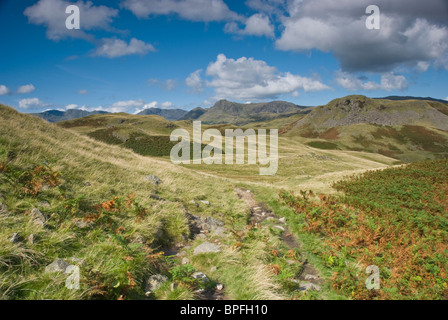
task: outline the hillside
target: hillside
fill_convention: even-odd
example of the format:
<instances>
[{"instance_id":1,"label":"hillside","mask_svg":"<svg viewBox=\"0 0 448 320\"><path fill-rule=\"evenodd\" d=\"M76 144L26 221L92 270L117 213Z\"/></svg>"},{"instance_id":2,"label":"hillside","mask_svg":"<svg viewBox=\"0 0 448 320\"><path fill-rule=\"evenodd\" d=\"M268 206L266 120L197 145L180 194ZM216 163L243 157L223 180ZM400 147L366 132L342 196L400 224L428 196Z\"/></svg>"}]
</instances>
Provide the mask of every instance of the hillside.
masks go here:
<instances>
[{"instance_id":1,"label":"hillside","mask_svg":"<svg viewBox=\"0 0 448 320\"><path fill-rule=\"evenodd\" d=\"M349 96L334 100L326 105L314 108L308 115L284 128L285 135L291 137L301 137L309 139L307 143L320 149L334 149L364 151L379 153L407 162L448 156L448 105L434 101L412 100L397 101L376 99L370 99L363 96Z\"/></svg>"},{"instance_id":2,"label":"hillside","mask_svg":"<svg viewBox=\"0 0 448 320\"><path fill-rule=\"evenodd\" d=\"M191 110L178 120L195 120L199 118L205 113L207 112L207 109L201 108L202 107L198 107Z\"/></svg>"},{"instance_id":3,"label":"hillside","mask_svg":"<svg viewBox=\"0 0 448 320\"><path fill-rule=\"evenodd\" d=\"M259 176L259 165L173 165L167 156L171 146L167 136L176 128L191 130L192 120L172 122L156 115L102 114L53 124L0 105L0 295L1 299L309 299L441 298L444 294L446 258L443 254L446 243L443 212L446 208L446 161L435 161L387 169L398 163L396 159L373 152L343 150L344 140L335 140L334 131L328 132L325 138L296 136L297 124L312 114L296 114L246 124L245 128L282 128L279 140L279 167L276 176ZM359 267L370 263L384 263L381 273L386 289L374 296L364 288L365 276L358 277ZM80 290L70 290L65 287L67 274L51 271L68 265L79 266L81 273ZM383 128L387 139L395 139L390 128L409 135L404 126L383 126L359 123L346 128ZM202 128L236 128L230 124L213 124ZM310 142L334 143L334 150ZM374 256L377 243L384 249L382 254ZM438 140L432 140L427 146L439 146ZM426 156L435 152L414 150ZM372 229L369 220L383 229ZM386 137L377 133L377 142ZM348 179L354 173L362 177ZM434 243L435 234L441 242ZM398 282L399 290L392 289ZM293 196L289 190L302 196Z\"/></svg>"},{"instance_id":4,"label":"hillside","mask_svg":"<svg viewBox=\"0 0 448 320\"><path fill-rule=\"evenodd\" d=\"M314 246L315 251L332 271L332 286L339 291L344 292L355 299L402 300L412 299L419 300L446 300L448 296L448 215L448 159L415 163L406 166L378 171L372 171L359 175L348 177L333 186L342 193L336 196L315 195L310 192L291 193L282 191L280 197L284 203L293 209L295 214L290 216L303 234L313 238L316 243L318 238L323 239L323 247ZM378 266L380 281L380 290L366 290L367 274L366 269L370 265Z\"/></svg>"},{"instance_id":5,"label":"hillside","mask_svg":"<svg viewBox=\"0 0 448 320\"><path fill-rule=\"evenodd\" d=\"M404 96L389 96L381 98L376 98L374 99L389 100L397 101L410 100L421 100L426 101L437 102L445 104L448 104L448 102L447 100L437 99L429 97L422 97Z\"/></svg>"},{"instance_id":6,"label":"hillside","mask_svg":"<svg viewBox=\"0 0 448 320\"><path fill-rule=\"evenodd\" d=\"M106 114L109 112L101 111L88 111L76 109L71 109L64 111L54 110L50 110L39 113L34 113L30 114L41 118L47 121L52 123L66 120L82 118L90 115L101 114Z\"/></svg>"},{"instance_id":7,"label":"hillside","mask_svg":"<svg viewBox=\"0 0 448 320\"><path fill-rule=\"evenodd\" d=\"M196 119L208 124L221 124L226 123L238 125L243 125L255 121L263 121L277 118L284 117L303 112L306 107L301 107L291 103L282 101L276 101L265 103L257 103L243 104L232 102L225 100L220 100L204 113Z\"/></svg>"},{"instance_id":8,"label":"hillside","mask_svg":"<svg viewBox=\"0 0 448 320\"><path fill-rule=\"evenodd\" d=\"M162 117L170 121L174 121L182 119L187 113L187 111L180 109L168 109L152 108L148 108L138 113L138 115L157 115Z\"/></svg>"},{"instance_id":9,"label":"hillside","mask_svg":"<svg viewBox=\"0 0 448 320\"><path fill-rule=\"evenodd\" d=\"M286 259L268 255L274 249L283 252L278 235L266 229L262 232L248 231L247 224L250 212L246 204L238 198L233 185L219 178L204 176L166 161L141 156L117 146L102 143L31 116L21 114L10 108L0 105L0 241L0 299L205 299L196 291L202 288L209 298L214 295L234 299L275 299L288 297L289 293L278 286L275 274L271 273L268 266L275 258L283 263ZM70 265L80 268L80 289L72 290L65 287L67 275L63 271ZM202 271L210 281L204 282L192 276ZM284 270L301 269L298 257L296 263ZM236 250L232 245L238 241L242 243ZM171 256L181 250L186 251L180 256ZM182 257L191 261L182 265ZM161 279L158 285L153 284L156 279ZM157 117L162 123L167 120Z\"/></svg>"}]
</instances>

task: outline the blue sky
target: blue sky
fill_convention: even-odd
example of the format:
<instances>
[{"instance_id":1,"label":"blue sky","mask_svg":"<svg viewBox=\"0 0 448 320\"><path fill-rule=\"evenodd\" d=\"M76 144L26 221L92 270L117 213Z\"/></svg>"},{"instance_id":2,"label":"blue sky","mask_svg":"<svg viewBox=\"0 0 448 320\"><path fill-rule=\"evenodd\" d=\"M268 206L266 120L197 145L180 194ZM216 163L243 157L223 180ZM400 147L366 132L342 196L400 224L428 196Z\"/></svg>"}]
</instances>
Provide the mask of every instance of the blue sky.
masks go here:
<instances>
[{"instance_id":1,"label":"blue sky","mask_svg":"<svg viewBox=\"0 0 448 320\"><path fill-rule=\"evenodd\" d=\"M448 2L443 0L418 1L414 0L376 1L380 10L380 30L370 30L365 26L366 8L373 1L355 0L251 0L241 1L219 0L122 0L118 1L2 0L0 6L1 43L0 58L0 102L11 106L22 112L35 112L50 109L80 108L90 110L122 111L132 113L149 107L191 109L197 107L208 107L220 99L242 102L284 100L306 106L325 104L335 98L351 94L361 94L373 97L394 95L427 96L448 100ZM67 30L65 7L75 3L80 9L80 30Z\"/></svg>"}]
</instances>

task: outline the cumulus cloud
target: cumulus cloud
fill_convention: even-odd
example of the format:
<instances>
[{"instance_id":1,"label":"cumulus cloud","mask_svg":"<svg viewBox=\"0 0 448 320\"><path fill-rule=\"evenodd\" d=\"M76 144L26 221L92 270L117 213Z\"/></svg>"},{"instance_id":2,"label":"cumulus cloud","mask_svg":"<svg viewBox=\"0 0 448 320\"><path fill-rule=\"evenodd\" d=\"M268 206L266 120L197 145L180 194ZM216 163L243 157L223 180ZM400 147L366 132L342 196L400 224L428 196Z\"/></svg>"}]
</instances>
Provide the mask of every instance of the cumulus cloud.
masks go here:
<instances>
[{"instance_id":1,"label":"cumulus cloud","mask_svg":"<svg viewBox=\"0 0 448 320\"><path fill-rule=\"evenodd\" d=\"M184 19L192 21L210 22L211 21L220 21L240 19L237 13L230 10L223 0L140 0L125 0L122 4L123 7L129 10L139 18L149 18L150 16L175 14Z\"/></svg>"},{"instance_id":2,"label":"cumulus cloud","mask_svg":"<svg viewBox=\"0 0 448 320\"><path fill-rule=\"evenodd\" d=\"M238 23L233 21L226 24L225 31L229 33L233 33L241 35L248 35L259 36L274 37L274 27L271 23L269 17L264 14L258 13L249 17L245 22L245 28L240 28Z\"/></svg>"},{"instance_id":3,"label":"cumulus cloud","mask_svg":"<svg viewBox=\"0 0 448 320\"><path fill-rule=\"evenodd\" d=\"M404 76L400 75L396 75L392 73L387 73L382 75L380 83L373 81L365 81L368 79L361 77L357 77L353 74L341 71L337 71L335 80L338 85L348 90L354 91L361 90L367 91L382 90L389 91L396 90L400 90L402 91L408 88L408 81Z\"/></svg>"},{"instance_id":4,"label":"cumulus cloud","mask_svg":"<svg viewBox=\"0 0 448 320\"><path fill-rule=\"evenodd\" d=\"M178 84L176 79L169 79L164 82L164 89L168 91L170 91L174 90L177 86Z\"/></svg>"},{"instance_id":5,"label":"cumulus cloud","mask_svg":"<svg viewBox=\"0 0 448 320\"><path fill-rule=\"evenodd\" d=\"M290 94L300 89L306 92L325 90L330 88L317 79L314 79L292 74L288 72L284 73L279 72L275 67L270 66L264 61L243 57L236 60L228 58L223 54L219 54L215 62L210 63L205 73L213 79L211 81L207 81L207 85L214 88L217 99L259 100L264 99L272 99L284 94Z\"/></svg>"},{"instance_id":6,"label":"cumulus cloud","mask_svg":"<svg viewBox=\"0 0 448 320\"><path fill-rule=\"evenodd\" d=\"M46 34L47 38L55 41L69 37L78 38L92 39L92 36L87 34L86 31L95 30L111 30L110 24L118 14L118 10L101 5L95 7L91 1L84 2L80 0L74 3L62 0L40 0L35 4L25 9L24 13L30 23L38 25L44 25L47 29ZM76 4L80 10L80 29L68 30L65 25L65 21L68 16L65 12L67 6Z\"/></svg>"},{"instance_id":7,"label":"cumulus cloud","mask_svg":"<svg viewBox=\"0 0 448 320\"><path fill-rule=\"evenodd\" d=\"M123 112L136 114L146 109L152 108L169 109L174 108L174 103L167 101L162 103L156 102L158 101L146 102L141 99L136 100L132 100L118 101L114 103L107 107L98 107L93 110L102 110L114 113Z\"/></svg>"},{"instance_id":8,"label":"cumulus cloud","mask_svg":"<svg viewBox=\"0 0 448 320\"><path fill-rule=\"evenodd\" d=\"M11 93L10 92L9 88L8 88L4 85L0 85L0 96L2 95L6 95Z\"/></svg>"},{"instance_id":9,"label":"cumulus cloud","mask_svg":"<svg viewBox=\"0 0 448 320\"><path fill-rule=\"evenodd\" d=\"M122 57L122 56L138 54L139 55L144 55L152 51L152 52L156 51L154 47L150 44L132 37L129 44L124 41L120 39L112 38L104 38L101 45L97 48L94 55L99 56L111 58Z\"/></svg>"},{"instance_id":10,"label":"cumulus cloud","mask_svg":"<svg viewBox=\"0 0 448 320\"><path fill-rule=\"evenodd\" d=\"M368 30L365 25L366 17L365 11L371 0L343 0L339 1L327 0L316 1L312 0L290 0L287 9L288 13L283 17L282 22L284 29L281 36L276 42L276 48L283 50L305 51L315 49L327 52L332 52L341 64L341 68L345 71L372 71L383 72L390 71L401 65L414 67L421 70L429 67L428 62L444 67L448 70L448 19L448 3L444 0L429 0L424 2L416 0L377 0L375 4L379 6L381 13L381 30Z\"/></svg>"},{"instance_id":11,"label":"cumulus cloud","mask_svg":"<svg viewBox=\"0 0 448 320\"><path fill-rule=\"evenodd\" d=\"M201 77L202 69L198 69L190 74L185 80L185 84L189 87L190 87L192 91L198 93L198 92L202 92L204 88L204 84L202 79Z\"/></svg>"},{"instance_id":12,"label":"cumulus cloud","mask_svg":"<svg viewBox=\"0 0 448 320\"><path fill-rule=\"evenodd\" d=\"M23 99L19 101L19 108L22 109L33 109L42 107L48 105L40 100L41 99L35 98L26 98L28 99Z\"/></svg>"},{"instance_id":13,"label":"cumulus cloud","mask_svg":"<svg viewBox=\"0 0 448 320\"><path fill-rule=\"evenodd\" d=\"M114 103L107 108L107 111L115 113L116 112L128 112L132 109L139 108L137 107L142 107L145 103L144 104L143 100L139 99L140 100L135 100L119 101Z\"/></svg>"},{"instance_id":14,"label":"cumulus cloud","mask_svg":"<svg viewBox=\"0 0 448 320\"><path fill-rule=\"evenodd\" d=\"M135 110L134 114L137 114L147 109L155 108L164 109L171 109L175 107L173 103L168 101L161 103L160 103L156 101L152 101L152 102L144 104L143 105L142 107Z\"/></svg>"},{"instance_id":15,"label":"cumulus cloud","mask_svg":"<svg viewBox=\"0 0 448 320\"><path fill-rule=\"evenodd\" d=\"M32 84L28 84L26 85L20 86L17 91L18 94L24 94L32 92L36 89L35 88Z\"/></svg>"},{"instance_id":16,"label":"cumulus cloud","mask_svg":"<svg viewBox=\"0 0 448 320\"><path fill-rule=\"evenodd\" d=\"M263 12L270 15L281 15L285 9L287 5L287 0L247 0L246 3L247 6L259 12Z\"/></svg>"}]
</instances>

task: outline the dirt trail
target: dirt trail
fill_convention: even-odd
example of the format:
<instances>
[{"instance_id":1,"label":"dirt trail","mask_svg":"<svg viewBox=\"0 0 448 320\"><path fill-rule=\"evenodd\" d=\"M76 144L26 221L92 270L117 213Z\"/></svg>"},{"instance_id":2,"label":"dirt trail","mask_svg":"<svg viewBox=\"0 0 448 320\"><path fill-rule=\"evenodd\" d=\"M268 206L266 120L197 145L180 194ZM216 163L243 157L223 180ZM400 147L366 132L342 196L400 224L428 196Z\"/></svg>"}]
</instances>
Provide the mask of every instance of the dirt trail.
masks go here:
<instances>
[{"instance_id":1,"label":"dirt trail","mask_svg":"<svg viewBox=\"0 0 448 320\"><path fill-rule=\"evenodd\" d=\"M251 212L251 224L256 226L265 220L272 219L278 221L278 226L283 230L281 237L281 241L286 244L289 249L301 249L300 245L295 236L290 231L286 223L273 213L266 204L257 201L251 191L246 189L236 188L235 191L240 198L247 203ZM305 260L303 270L297 278L300 281L306 281L318 285L322 285L324 281L315 268Z\"/></svg>"}]
</instances>

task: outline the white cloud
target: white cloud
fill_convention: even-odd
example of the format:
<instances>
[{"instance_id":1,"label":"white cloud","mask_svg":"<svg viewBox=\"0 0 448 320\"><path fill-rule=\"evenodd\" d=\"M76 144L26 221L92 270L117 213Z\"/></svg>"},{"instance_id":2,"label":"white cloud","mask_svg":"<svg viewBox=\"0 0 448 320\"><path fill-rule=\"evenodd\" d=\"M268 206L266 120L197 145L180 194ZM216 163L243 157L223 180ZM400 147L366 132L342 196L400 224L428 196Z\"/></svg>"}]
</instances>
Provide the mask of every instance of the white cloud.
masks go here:
<instances>
[{"instance_id":1,"label":"white cloud","mask_svg":"<svg viewBox=\"0 0 448 320\"><path fill-rule=\"evenodd\" d=\"M28 18L29 22L38 25L44 25L47 29L46 34L47 38L55 41L69 37L91 39L93 38L84 31L97 30L111 30L110 25L114 17L118 16L118 10L101 5L95 7L91 1L84 2L80 0L74 3L62 0L40 0L35 4L25 9L24 13ZM68 15L65 12L66 7L72 4L78 5L80 12L80 30L68 30L65 25L65 21Z\"/></svg>"},{"instance_id":2,"label":"white cloud","mask_svg":"<svg viewBox=\"0 0 448 320\"><path fill-rule=\"evenodd\" d=\"M164 109L169 109L174 107L174 104L171 102L170 102L166 101L168 102L164 102L161 104L161 108Z\"/></svg>"},{"instance_id":3,"label":"white cloud","mask_svg":"<svg viewBox=\"0 0 448 320\"><path fill-rule=\"evenodd\" d=\"M367 81L364 79L357 77L353 74L341 71L337 71L335 80L338 85L348 90L354 91L361 90L367 91L382 90L388 91L397 90L403 90L407 89L408 85L408 81L404 76L400 75L396 75L392 73L387 73L382 75L380 83L372 81Z\"/></svg>"},{"instance_id":4,"label":"white cloud","mask_svg":"<svg viewBox=\"0 0 448 320\"><path fill-rule=\"evenodd\" d=\"M76 104L70 104L65 106L65 110L73 109L77 109L82 110L82 107L80 107Z\"/></svg>"},{"instance_id":5,"label":"white cloud","mask_svg":"<svg viewBox=\"0 0 448 320\"><path fill-rule=\"evenodd\" d=\"M84 95L88 94L88 90L82 89L77 92L79 95Z\"/></svg>"},{"instance_id":6,"label":"white cloud","mask_svg":"<svg viewBox=\"0 0 448 320\"><path fill-rule=\"evenodd\" d=\"M288 13L281 19L284 29L282 35L276 42L276 47L282 50L305 51L316 49L326 52L331 52L339 60L344 71L365 71L388 72L399 66L411 66L418 70L427 69L430 62L448 69L448 24L446 18L448 11L445 0L429 0L424 2L416 0L378 0L375 4L379 6L381 10L380 30L368 30L365 25L366 20L365 9L372 2L368 0L343 0L339 1L329 0L290 0L288 7Z\"/></svg>"},{"instance_id":7,"label":"white cloud","mask_svg":"<svg viewBox=\"0 0 448 320\"><path fill-rule=\"evenodd\" d=\"M28 99L23 99L19 101L19 108L22 109L30 109L42 107L47 105L43 102L37 98L26 98Z\"/></svg>"},{"instance_id":8,"label":"white cloud","mask_svg":"<svg viewBox=\"0 0 448 320\"><path fill-rule=\"evenodd\" d=\"M160 104L160 103L156 101L152 101L152 102L144 104L141 108L138 108L132 113L137 114L147 109L155 108L164 109L170 109L174 108L174 104L171 102L167 101Z\"/></svg>"},{"instance_id":9,"label":"white cloud","mask_svg":"<svg viewBox=\"0 0 448 320\"><path fill-rule=\"evenodd\" d=\"M212 80L207 82L207 85L214 88L217 99L227 99L250 100L271 99L283 94L290 94L298 90L302 90L308 92L332 89L320 81L315 79L295 75L288 72L284 73L278 72L276 68L270 66L264 61L251 58L242 57L237 60L227 58L224 54L220 54L215 62L210 63L206 71L207 75L212 77Z\"/></svg>"},{"instance_id":10,"label":"white cloud","mask_svg":"<svg viewBox=\"0 0 448 320\"><path fill-rule=\"evenodd\" d=\"M169 79L165 81L164 86L165 90L170 91L174 90L177 86L177 80L173 79Z\"/></svg>"},{"instance_id":11,"label":"white cloud","mask_svg":"<svg viewBox=\"0 0 448 320\"><path fill-rule=\"evenodd\" d=\"M121 57L121 56L137 54L144 55L151 51L156 51L154 47L150 44L132 37L128 45L124 40L113 38L104 38L101 45L95 50L95 55L100 56L111 58Z\"/></svg>"},{"instance_id":12,"label":"white cloud","mask_svg":"<svg viewBox=\"0 0 448 320\"><path fill-rule=\"evenodd\" d=\"M35 88L32 84L28 84L26 85L20 86L17 91L18 94L24 94L32 92L36 89Z\"/></svg>"},{"instance_id":13,"label":"white cloud","mask_svg":"<svg viewBox=\"0 0 448 320\"><path fill-rule=\"evenodd\" d=\"M234 12L230 10L223 0L153 0L149 1L145 0L125 0L122 4L122 6L130 11L139 18L148 18L148 16L177 14L181 18L192 21L200 21L204 22L217 21L221 21L239 19L239 16Z\"/></svg>"},{"instance_id":14,"label":"white cloud","mask_svg":"<svg viewBox=\"0 0 448 320\"><path fill-rule=\"evenodd\" d=\"M0 95L6 95L10 93L9 87L8 89L5 85L0 85Z\"/></svg>"},{"instance_id":15,"label":"white cloud","mask_svg":"<svg viewBox=\"0 0 448 320\"><path fill-rule=\"evenodd\" d=\"M112 112L129 112L131 108L136 108L144 106L144 101L140 99L138 100L119 101L114 103L108 108L107 107L107 111Z\"/></svg>"},{"instance_id":16,"label":"white cloud","mask_svg":"<svg viewBox=\"0 0 448 320\"><path fill-rule=\"evenodd\" d=\"M202 92L203 90L203 85L204 87L203 81L201 78L202 69L198 69L190 74L186 79L185 82L186 85L191 88L193 92Z\"/></svg>"},{"instance_id":17,"label":"white cloud","mask_svg":"<svg viewBox=\"0 0 448 320\"><path fill-rule=\"evenodd\" d=\"M233 33L241 35L265 36L270 37L274 37L274 27L271 23L269 17L263 14L258 13L251 16L246 20L244 29L240 29L239 25L235 22L231 22L227 23L225 27L225 31L229 33Z\"/></svg>"},{"instance_id":18,"label":"white cloud","mask_svg":"<svg viewBox=\"0 0 448 320\"><path fill-rule=\"evenodd\" d=\"M383 75L382 74L381 81L381 88L384 90L389 91L396 90L400 90L402 91L408 88L408 83L405 77L401 75L395 75L391 73Z\"/></svg>"}]
</instances>

